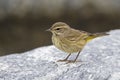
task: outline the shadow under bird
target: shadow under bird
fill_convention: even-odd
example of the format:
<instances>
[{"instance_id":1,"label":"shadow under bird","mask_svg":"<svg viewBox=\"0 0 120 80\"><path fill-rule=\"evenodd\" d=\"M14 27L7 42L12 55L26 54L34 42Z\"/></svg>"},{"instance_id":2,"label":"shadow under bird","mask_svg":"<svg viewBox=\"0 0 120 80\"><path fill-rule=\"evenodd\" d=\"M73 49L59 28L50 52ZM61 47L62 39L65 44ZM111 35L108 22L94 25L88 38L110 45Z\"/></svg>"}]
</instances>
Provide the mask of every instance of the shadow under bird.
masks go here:
<instances>
[{"instance_id":1,"label":"shadow under bird","mask_svg":"<svg viewBox=\"0 0 120 80\"><path fill-rule=\"evenodd\" d=\"M90 33L85 31L79 30L74 29L72 28L67 24L63 22L57 22L53 24L51 28L46 31L48 31L52 32L53 36L52 34L52 41L55 46L59 49L67 53L69 53L67 57L66 58L62 60L57 60L60 61L68 61L68 63L73 62L73 63L76 62L77 59L82 49L83 49L87 42L88 42L93 39L97 37L108 35L109 34L103 33ZM69 57L72 53L76 53L74 52L78 52L78 53L75 59L73 60L68 60Z\"/></svg>"}]
</instances>

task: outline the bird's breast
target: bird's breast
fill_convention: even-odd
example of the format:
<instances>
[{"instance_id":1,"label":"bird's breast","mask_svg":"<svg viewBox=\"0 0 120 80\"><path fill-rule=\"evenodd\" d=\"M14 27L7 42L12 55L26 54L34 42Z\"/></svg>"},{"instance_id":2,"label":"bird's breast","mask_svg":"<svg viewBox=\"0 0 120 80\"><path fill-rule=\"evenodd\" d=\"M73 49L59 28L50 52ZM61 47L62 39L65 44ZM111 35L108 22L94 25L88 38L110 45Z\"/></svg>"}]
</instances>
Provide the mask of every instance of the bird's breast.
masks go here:
<instances>
[{"instance_id":1,"label":"bird's breast","mask_svg":"<svg viewBox=\"0 0 120 80\"><path fill-rule=\"evenodd\" d=\"M52 40L53 46L54 44L57 48L61 49L61 43L60 39L56 36L52 36Z\"/></svg>"},{"instance_id":2,"label":"bird's breast","mask_svg":"<svg viewBox=\"0 0 120 80\"><path fill-rule=\"evenodd\" d=\"M81 50L82 47L81 47L76 44L69 43L68 41L63 38L58 37L56 36L52 36L52 41L55 46L59 49L65 52L70 53L79 52L77 51Z\"/></svg>"}]
</instances>

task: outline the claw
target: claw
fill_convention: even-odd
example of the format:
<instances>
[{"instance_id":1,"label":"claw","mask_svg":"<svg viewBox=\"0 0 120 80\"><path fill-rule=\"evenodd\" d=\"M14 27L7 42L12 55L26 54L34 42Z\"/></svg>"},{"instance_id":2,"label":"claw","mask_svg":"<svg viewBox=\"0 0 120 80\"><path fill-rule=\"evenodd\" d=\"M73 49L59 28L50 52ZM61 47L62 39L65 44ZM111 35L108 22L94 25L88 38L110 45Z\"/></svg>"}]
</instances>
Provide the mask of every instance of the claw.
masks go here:
<instances>
[{"instance_id":1,"label":"claw","mask_svg":"<svg viewBox=\"0 0 120 80\"><path fill-rule=\"evenodd\" d=\"M69 60L68 59L67 64L70 63L75 63L75 61L73 60Z\"/></svg>"},{"instance_id":2,"label":"claw","mask_svg":"<svg viewBox=\"0 0 120 80\"><path fill-rule=\"evenodd\" d=\"M64 59L63 60L59 60L56 62L64 62L68 60Z\"/></svg>"},{"instance_id":3,"label":"claw","mask_svg":"<svg viewBox=\"0 0 120 80\"><path fill-rule=\"evenodd\" d=\"M71 60L67 60L67 63L66 64L70 63L81 62L79 61Z\"/></svg>"}]
</instances>

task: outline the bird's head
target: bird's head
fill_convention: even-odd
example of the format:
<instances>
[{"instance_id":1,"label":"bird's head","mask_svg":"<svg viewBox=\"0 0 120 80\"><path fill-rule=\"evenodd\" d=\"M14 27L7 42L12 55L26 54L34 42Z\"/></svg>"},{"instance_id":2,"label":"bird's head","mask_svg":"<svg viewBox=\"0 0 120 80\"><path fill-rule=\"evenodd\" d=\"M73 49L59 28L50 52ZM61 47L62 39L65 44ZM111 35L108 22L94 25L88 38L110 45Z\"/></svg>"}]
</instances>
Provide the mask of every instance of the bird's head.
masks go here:
<instances>
[{"instance_id":1,"label":"bird's head","mask_svg":"<svg viewBox=\"0 0 120 80\"><path fill-rule=\"evenodd\" d=\"M65 24L67 23L61 22L58 22L54 23L50 29L47 30L53 33L53 35L58 35L58 36L66 34L70 29L69 25Z\"/></svg>"}]
</instances>

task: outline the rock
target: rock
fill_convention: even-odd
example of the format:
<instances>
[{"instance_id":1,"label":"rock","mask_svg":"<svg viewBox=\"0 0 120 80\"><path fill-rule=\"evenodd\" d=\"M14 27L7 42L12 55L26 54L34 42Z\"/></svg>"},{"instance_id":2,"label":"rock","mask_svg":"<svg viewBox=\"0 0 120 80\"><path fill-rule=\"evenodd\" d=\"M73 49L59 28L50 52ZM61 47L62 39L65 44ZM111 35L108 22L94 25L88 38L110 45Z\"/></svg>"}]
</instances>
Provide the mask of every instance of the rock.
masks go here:
<instances>
[{"instance_id":1,"label":"rock","mask_svg":"<svg viewBox=\"0 0 120 80\"><path fill-rule=\"evenodd\" d=\"M88 43L84 48L81 53L78 60L82 62L71 63L67 64L64 62L57 62L57 60L62 59L67 55L63 52L59 50L53 46L47 46L39 48L20 54L16 54L0 57L0 80L120 80L120 35L120 30L116 30L108 32L111 34L111 35L106 36L97 38ZM76 57L74 56L77 54L73 54L70 58L71 60Z\"/></svg>"}]
</instances>

